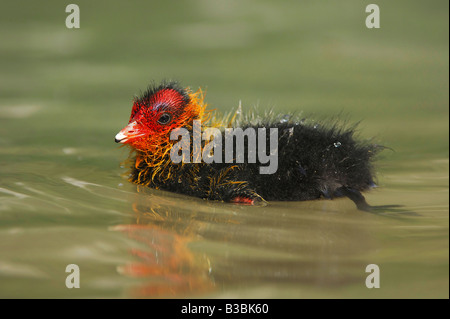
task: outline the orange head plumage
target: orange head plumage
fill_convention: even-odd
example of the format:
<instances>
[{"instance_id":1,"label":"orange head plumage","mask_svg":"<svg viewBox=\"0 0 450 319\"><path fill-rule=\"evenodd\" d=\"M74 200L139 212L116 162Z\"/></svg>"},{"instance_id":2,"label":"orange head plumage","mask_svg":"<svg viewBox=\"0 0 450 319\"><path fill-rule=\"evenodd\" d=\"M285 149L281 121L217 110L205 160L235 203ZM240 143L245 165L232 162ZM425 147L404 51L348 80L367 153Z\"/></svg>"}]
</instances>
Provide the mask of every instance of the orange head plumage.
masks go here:
<instances>
[{"instance_id":1,"label":"orange head plumage","mask_svg":"<svg viewBox=\"0 0 450 319\"><path fill-rule=\"evenodd\" d=\"M170 140L170 133L173 129L181 127L191 130L192 128L193 120L200 120L206 123L210 114L206 110L206 105L203 101L203 94L200 88L197 92L192 92L189 88L183 89L178 86L176 82L166 82L158 86L151 87L141 96L135 99L132 108L130 119L128 125L119 132L115 138L116 142L130 145L137 154L135 165L138 166L141 161L145 160L148 166L154 167L159 166L163 163L169 154L172 146L176 141Z\"/></svg>"}]
</instances>

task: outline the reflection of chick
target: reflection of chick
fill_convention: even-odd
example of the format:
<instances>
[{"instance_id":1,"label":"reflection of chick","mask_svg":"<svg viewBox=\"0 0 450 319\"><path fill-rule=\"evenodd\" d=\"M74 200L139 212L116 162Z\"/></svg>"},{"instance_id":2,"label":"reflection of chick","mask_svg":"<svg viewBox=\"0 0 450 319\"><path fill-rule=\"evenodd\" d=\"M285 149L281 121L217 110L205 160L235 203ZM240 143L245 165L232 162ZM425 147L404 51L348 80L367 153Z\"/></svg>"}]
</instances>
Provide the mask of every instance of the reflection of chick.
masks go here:
<instances>
[{"instance_id":1,"label":"reflection of chick","mask_svg":"<svg viewBox=\"0 0 450 319\"><path fill-rule=\"evenodd\" d=\"M129 144L135 152L130 180L139 184L207 199L219 200L250 204L262 200L285 200L298 201L322 198L348 197L354 201L361 210L369 207L360 193L374 186L371 160L380 148L375 145L361 143L353 140L353 130L340 128L336 126L326 127L298 122L291 118L274 117L263 119L256 123L240 123L236 120L215 124L208 121L210 113L206 111L201 91L194 93L189 90L178 87L176 83L171 82L150 88L139 98L134 101L129 124L116 135L115 142ZM256 163L203 163L175 164L170 157L170 150L176 141L170 140L170 132L177 127L185 128L192 132L194 120L201 120L202 125L224 127L261 128L278 128L278 170L273 174L260 174L259 168L266 165L256 159ZM245 154L249 152L247 144ZM221 148L225 147L224 141Z\"/></svg>"},{"instance_id":2,"label":"reflection of chick","mask_svg":"<svg viewBox=\"0 0 450 319\"><path fill-rule=\"evenodd\" d=\"M125 232L129 237L147 246L145 249L132 249L131 253L135 256L139 258L139 261L123 266L119 267L119 272L129 276L149 279L150 281L133 290L133 294L142 297L152 297L172 295L180 295L192 291L200 292L207 291L212 289L212 285L209 279L207 278L208 260L196 260L192 252L188 249L187 244L190 240L188 237L181 236L153 225L122 225L114 227L113 230Z\"/></svg>"}]
</instances>

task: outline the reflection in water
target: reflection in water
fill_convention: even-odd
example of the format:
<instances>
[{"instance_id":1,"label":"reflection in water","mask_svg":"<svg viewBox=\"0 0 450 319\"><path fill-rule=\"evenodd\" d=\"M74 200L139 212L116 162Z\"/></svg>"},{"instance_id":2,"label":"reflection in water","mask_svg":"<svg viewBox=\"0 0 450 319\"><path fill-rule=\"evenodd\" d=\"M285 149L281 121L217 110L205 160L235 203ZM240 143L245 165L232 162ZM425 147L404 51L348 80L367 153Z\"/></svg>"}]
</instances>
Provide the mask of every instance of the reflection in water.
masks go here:
<instances>
[{"instance_id":1,"label":"reflection in water","mask_svg":"<svg viewBox=\"0 0 450 319\"><path fill-rule=\"evenodd\" d=\"M364 221L364 213L357 211L335 213L317 208L322 207L324 202L294 203L274 209L275 202L265 207L253 207L204 201L182 197L170 197L161 192L139 186L133 206L136 218L135 223L113 227L115 231L121 231L139 243L130 253L136 257L136 262L118 267L123 275L142 278L142 283L132 289L131 295L143 297L181 297L188 293L198 295L208 292L220 292L225 288L249 288L260 283L268 284L273 283L295 285L299 288L305 285L336 287L359 281L363 284L365 277L365 266L370 263L363 257L370 248L370 235ZM312 204L317 206L315 210L310 208Z\"/></svg>"},{"instance_id":2,"label":"reflection in water","mask_svg":"<svg viewBox=\"0 0 450 319\"><path fill-rule=\"evenodd\" d=\"M142 225L136 224L113 227L113 230L117 230L125 232L129 237L145 244L146 248L136 248L131 250L131 254L137 257L139 261L134 263L119 267L119 272L130 276L149 279L146 283L137 288L133 289L132 294L140 296L149 296L176 295L194 290L200 292L211 290L213 285L208 276L209 260L195 255L187 246L191 238L184 236L180 236L173 232L165 230L155 225Z\"/></svg>"}]
</instances>

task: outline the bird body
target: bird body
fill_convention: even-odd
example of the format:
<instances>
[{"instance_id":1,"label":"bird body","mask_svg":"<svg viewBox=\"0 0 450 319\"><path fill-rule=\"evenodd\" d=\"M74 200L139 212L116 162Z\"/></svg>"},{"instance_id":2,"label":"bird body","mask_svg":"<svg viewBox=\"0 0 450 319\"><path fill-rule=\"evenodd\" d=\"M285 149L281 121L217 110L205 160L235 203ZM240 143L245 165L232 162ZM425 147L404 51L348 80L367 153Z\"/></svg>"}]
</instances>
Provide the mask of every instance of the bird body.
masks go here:
<instances>
[{"instance_id":1,"label":"bird body","mask_svg":"<svg viewBox=\"0 0 450 319\"><path fill-rule=\"evenodd\" d=\"M116 135L116 142L127 144L132 148L130 180L135 183L155 188L207 199L246 204L252 204L262 201L300 201L324 198L329 199L346 196L353 200L361 210L368 206L360 192L370 189L374 185L374 177L372 163L373 157L381 149L377 145L355 141L354 136L354 127L347 128L337 125L323 125L299 119L292 115L269 115L259 118L244 117L240 109L230 116L221 118L206 109L201 90L195 92L180 88L175 82L167 82L150 88L140 97L135 99L129 123L123 130ZM188 143L190 150L194 148L194 139L195 129L194 120L215 128L221 133L213 138L217 148L208 148L221 155L213 161L196 161L191 154L186 162L175 163L171 157L171 150L178 141L170 138L171 132L178 127L190 133ZM225 131L239 128L246 132L253 130L258 133L257 144L247 135L243 153L239 162L236 149L230 158L230 141ZM261 173L261 169L272 164L267 160L270 155L276 155L276 170L268 174ZM202 139L201 146L203 150L212 140ZM276 129L275 144L271 129ZM231 141L236 146L237 137ZM206 126L201 128L201 132L205 132ZM273 143L277 146L274 154Z\"/></svg>"}]
</instances>

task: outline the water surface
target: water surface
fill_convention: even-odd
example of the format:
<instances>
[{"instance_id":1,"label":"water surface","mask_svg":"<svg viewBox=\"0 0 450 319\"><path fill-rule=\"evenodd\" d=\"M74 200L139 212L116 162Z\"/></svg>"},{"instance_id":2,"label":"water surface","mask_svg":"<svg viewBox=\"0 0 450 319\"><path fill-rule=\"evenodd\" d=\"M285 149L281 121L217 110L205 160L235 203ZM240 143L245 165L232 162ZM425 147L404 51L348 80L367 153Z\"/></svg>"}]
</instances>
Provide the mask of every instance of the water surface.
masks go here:
<instances>
[{"instance_id":1,"label":"water surface","mask_svg":"<svg viewBox=\"0 0 450 319\"><path fill-rule=\"evenodd\" d=\"M236 1L216 2L198 0L174 4L117 2L108 6L78 0L81 11L81 29L66 30L64 5L56 1L40 2L6 2L0 14L0 297L53 298L93 297L124 298L135 297L158 298L387 298L448 297L449 224L448 175L448 1L436 1L433 6L417 1L378 1L382 14L382 29L366 30L364 5L357 1L306 3L263 1L243 3ZM373 215L359 211L348 199L301 202L273 202L257 207L211 202L133 185L125 179L127 168L120 165L129 153L114 143L114 136L128 121L132 98L151 81L174 77L187 86L207 88L207 103L223 112L237 106L241 99L244 108L257 105L263 110L272 106L278 112L297 111L319 119L340 116L351 122L360 121L358 135L390 147L377 159L378 188L365 195L371 205L402 205ZM378 264L381 274L381 289L368 289L365 285L367 264ZM66 265L77 264L81 272L81 289L66 289Z\"/></svg>"}]
</instances>

